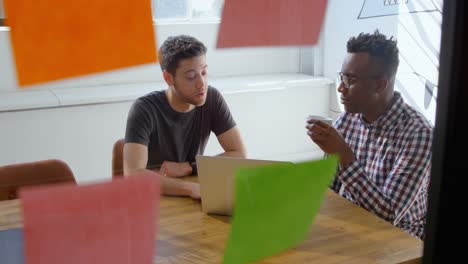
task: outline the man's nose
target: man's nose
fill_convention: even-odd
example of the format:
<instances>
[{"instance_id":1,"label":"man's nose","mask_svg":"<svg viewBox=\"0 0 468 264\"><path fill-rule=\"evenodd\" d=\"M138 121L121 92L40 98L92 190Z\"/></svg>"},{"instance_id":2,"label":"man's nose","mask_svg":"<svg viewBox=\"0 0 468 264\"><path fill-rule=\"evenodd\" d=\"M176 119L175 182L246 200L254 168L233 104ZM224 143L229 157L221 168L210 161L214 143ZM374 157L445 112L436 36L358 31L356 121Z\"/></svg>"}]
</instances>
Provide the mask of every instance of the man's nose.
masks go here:
<instances>
[{"instance_id":1,"label":"man's nose","mask_svg":"<svg viewBox=\"0 0 468 264\"><path fill-rule=\"evenodd\" d=\"M204 77L202 76L201 75L197 83L197 88L200 89L204 88L205 87L205 83L206 81Z\"/></svg>"},{"instance_id":2,"label":"man's nose","mask_svg":"<svg viewBox=\"0 0 468 264\"><path fill-rule=\"evenodd\" d=\"M337 91L341 93L345 93L347 90L345 87L343 82L340 82L339 87L338 85Z\"/></svg>"}]
</instances>

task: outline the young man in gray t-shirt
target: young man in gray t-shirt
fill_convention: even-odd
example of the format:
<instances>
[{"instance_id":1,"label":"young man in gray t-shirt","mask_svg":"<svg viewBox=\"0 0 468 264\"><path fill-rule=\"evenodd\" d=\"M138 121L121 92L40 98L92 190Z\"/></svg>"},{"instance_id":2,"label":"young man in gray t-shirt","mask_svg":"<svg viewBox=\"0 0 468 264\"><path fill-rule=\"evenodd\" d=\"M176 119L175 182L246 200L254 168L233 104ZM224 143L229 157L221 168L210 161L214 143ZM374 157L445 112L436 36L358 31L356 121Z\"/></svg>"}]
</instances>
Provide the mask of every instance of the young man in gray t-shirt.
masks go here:
<instances>
[{"instance_id":1,"label":"young man in gray t-shirt","mask_svg":"<svg viewBox=\"0 0 468 264\"><path fill-rule=\"evenodd\" d=\"M211 131L215 134L225 152L219 155L245 157L245 149L239 131L226 103L220 93L214 87L208 86L206 58L206 48L203 43L192 37L183 35L168 38L160 48L160 63L164 79L168 86L166 90L154 92L137 99L129 112L125 137L124 156L124 176L136 174L147 169L156 169L161 174L162 194L187 196L200 199L199 187L198 183L188 182L173 178L196 174L195 156L203 153Z\"/></svg>"}]
</instances>

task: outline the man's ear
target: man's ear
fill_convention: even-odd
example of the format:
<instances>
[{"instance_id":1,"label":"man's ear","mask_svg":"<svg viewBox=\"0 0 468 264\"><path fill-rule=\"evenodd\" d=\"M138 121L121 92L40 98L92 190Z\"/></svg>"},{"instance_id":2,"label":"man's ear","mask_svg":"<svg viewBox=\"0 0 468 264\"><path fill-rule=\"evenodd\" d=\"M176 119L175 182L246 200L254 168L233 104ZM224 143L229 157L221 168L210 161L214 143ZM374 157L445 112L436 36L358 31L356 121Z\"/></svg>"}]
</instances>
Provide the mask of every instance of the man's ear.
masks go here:
<instances>
[{"instance_id":1,"label":"man's ear","mask_svg":"<svg viewBox=\"0 0 468 264\"><path fill-rule=\"evenodd\" d=\"M164 70L163 73L163 77L168 86L173 86L174 84L174 78L171 73L170 73L166 70Z\"/></svg>"},{"instance_id":2,"label":"man's ear","mask_svg":"<svg viewBox=\"0 0 468 264\"><path fill-rule=\"evenodd\" d=\"M387 79L377 79L379 80L375 80L377 85L376 87L376 91L377 93L381 93L385 91L386 91L386 88L387 90L389 84L389 80Z\"/></svg>"}]
</instances>

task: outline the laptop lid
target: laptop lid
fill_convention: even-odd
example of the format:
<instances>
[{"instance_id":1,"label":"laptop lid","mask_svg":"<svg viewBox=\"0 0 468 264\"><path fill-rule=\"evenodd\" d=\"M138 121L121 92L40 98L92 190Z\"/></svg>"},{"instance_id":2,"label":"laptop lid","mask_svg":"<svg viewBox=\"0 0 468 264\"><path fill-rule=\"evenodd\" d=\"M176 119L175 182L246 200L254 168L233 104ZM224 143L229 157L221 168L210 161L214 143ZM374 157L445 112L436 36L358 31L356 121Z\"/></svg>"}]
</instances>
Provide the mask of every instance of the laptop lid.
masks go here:
<instances>
[{"instance_id":1,"label":"laptop lid","mask_svg":"<svg viewBox=\"0 0 468 264\"><path fill-rule=\"evenodd\" d=\"M234 202L234 190L235 186L234 179L234 174L237 169L242 168L263 166L278 163L291 163L291 162L267 160L250 159L216 156L200 156L202 155L196 157L198 172L198 178L200 185L201 200L202 206L202 211L207 213L225 215L231 215L233 210Z\"/></svg>"}]
</instances>

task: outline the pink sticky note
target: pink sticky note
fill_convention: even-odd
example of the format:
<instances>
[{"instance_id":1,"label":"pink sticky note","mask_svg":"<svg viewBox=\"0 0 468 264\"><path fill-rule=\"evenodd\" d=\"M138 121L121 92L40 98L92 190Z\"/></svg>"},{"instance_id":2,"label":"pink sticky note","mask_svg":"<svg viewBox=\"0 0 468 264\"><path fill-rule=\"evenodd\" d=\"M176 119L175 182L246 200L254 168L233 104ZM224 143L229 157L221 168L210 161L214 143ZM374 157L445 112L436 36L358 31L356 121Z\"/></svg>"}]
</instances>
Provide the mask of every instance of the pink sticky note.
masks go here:
<instances>
[{"instance_id":1,"label":"pink sticky note","mask_svg":"<svg viewBox=\"0 0 468 264\"><path fill-rule=\"evenodd\" d=\"M321 0L225 0L224 5L221 24L218 35L217 48L223 48L249 46L276 46L299 45L313 45L317 43L323 22L327 1Z\"/></svg>"},{"instance_id":2,"label":"pink sticky note","mask_svg":"<svg viewBox=\"0 0 468 264\"><path fill-rule=\"evenodd\" d=\"M29 264L56 264L110 263L115 264L152 263L155 253L157 211L159 203L159 184L158 177L155 172L123 179L118 179L110 182L79 186L66 184L25 189L20 192L23 208L25 251L25 261Z\"/></svg>"}]
</instances>

